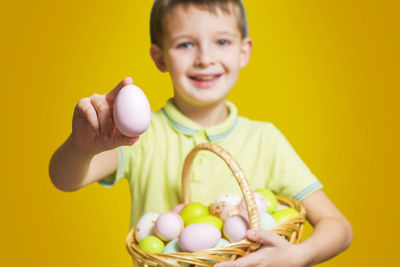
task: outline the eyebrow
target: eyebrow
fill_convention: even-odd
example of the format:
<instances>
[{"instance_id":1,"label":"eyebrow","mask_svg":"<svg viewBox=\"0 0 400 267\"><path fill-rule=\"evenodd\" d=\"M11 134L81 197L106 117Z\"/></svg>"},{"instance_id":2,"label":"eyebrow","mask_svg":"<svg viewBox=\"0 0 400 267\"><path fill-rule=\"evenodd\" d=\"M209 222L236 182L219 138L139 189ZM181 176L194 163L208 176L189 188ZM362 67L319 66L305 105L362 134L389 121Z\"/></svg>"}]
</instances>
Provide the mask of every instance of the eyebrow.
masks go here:
<instances>
[{"instance_id":1,"label":"eyebrow","mask_svg":"<svg viewBox=\"0 0 400 267\"><path fill-rule=\"evenodd\" d=\"M174 42L179 39L190 38L188 39L193 38L189 35L191 34L184 34L171 38L170 37L170 42ZM235 33L228 31L218 31L214 34L221 35L228 35L232 37L236 37L237 35L237 33Z\"/></svg>"}]
</instances>

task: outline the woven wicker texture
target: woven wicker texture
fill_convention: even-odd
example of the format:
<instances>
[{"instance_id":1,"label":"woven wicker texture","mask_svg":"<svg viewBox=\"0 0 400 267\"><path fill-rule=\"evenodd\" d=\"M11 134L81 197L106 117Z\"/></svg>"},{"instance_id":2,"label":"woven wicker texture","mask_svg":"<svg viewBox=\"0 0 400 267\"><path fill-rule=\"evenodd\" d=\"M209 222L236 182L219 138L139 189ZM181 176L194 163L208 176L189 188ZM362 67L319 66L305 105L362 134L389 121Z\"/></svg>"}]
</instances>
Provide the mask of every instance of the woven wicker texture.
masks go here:
<instances>
[{"instance_id":1,"label":"woven wicker texture","mask_svg":"<svg viewBox=\"0 0 400 267\"><path fill-rule=\"evenodd\" d=\"M126 242L126 247L136 266L212 266L217 262L232 260L246 255L259 248L261 244L247 240L243 240L220 248L215 248L198 251L192 253L184 252L163 254L159 253L151 253L139 248L135 236L135 227L133 227L127 237ZM213 143L202 143L193 148L187 156L184 163L182 175L182 190L184 203L190 203L190 176L192 164L195 157L199 151L206 150L216 154L223 159L232 172L241 189L247 208L249 219L251 229L259 229L260 225L258 212L251 188L243 172L231 154L223 148ZM304 207L293 199L283 196L278 195L277 198L279 202L297 210L300 214L284 222L267 230L282 236L292 243L299 243L300 241L306 214Z\"/></svg>"}]
</instances>

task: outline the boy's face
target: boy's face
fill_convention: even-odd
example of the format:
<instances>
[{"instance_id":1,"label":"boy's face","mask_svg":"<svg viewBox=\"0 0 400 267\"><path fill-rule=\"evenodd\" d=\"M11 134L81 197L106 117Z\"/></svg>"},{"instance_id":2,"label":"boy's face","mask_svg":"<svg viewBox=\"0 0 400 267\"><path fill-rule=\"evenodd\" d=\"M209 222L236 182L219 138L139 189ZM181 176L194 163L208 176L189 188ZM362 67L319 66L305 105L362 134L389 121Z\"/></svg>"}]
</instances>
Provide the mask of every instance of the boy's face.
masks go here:
<instances>
[{"instance_id":1,"label":"boy's face","mask_svg":"<svg viewBox=\"0 0 400 267\"><path fill-rule=\"evenodd\" d=\"M238 26L237 19L233 13L226 14L219 10L216 16L210 12L193 7L186 9L178 5L166 18L164 45L162 52L156 45L152 45L151 54L158 68L164 72L169 72L174 86L175 99L190 105L203 106L225 101L226 96L236 83L241 68L247 65L252 47L252 41L248 38L242 39Z\"/></svg>"}]
</instances>

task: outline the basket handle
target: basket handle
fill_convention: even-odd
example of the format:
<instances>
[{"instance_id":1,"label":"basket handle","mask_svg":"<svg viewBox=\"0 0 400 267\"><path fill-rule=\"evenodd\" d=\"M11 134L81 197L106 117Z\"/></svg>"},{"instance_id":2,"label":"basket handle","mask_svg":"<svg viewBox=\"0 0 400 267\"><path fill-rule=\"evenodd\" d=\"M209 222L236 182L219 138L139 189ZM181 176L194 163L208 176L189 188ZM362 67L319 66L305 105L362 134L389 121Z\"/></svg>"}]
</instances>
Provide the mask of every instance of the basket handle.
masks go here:
<instances>
[{"instance_id":1,"label":"basket handle","mask_svg":"<svg viewBox=\"0 0 400 267\"><path fill-rule=\"evenodd\" d=\"M252 189L251 188L246 177L238 164L230 153L220 146L214 143L201 143L193 148L189 153L186 158L184 163L182 175L182 187L183 199L184 203L190 203L190 176L192 164L195 157L199 151L203 150L207 150L212 152L224 160L232 172L241 189L241 191L244 197L247 208L248 215L249 217L250 229L259 229L260 225L258 212L254 198Z\"/></svg>"}]
</instances>

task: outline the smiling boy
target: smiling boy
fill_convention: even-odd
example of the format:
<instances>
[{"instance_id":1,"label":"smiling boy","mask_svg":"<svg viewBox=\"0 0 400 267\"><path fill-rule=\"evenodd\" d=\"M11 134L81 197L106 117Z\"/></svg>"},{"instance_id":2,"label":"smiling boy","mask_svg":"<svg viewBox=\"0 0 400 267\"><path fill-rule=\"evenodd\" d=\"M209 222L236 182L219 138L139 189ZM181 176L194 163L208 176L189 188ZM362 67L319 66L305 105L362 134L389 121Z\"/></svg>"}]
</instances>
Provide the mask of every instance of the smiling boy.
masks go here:
<instances>
[{"instance_id":1,"label":"smiling boy","mask_svg":"<svg viewBox=\"0 0 400 267\"><path fill-rule=\"evenodd\" d=\"M203 142L216 142L229 151L240 164L253 188L268 187L276 193L293 197L306 207L308 221L315 227L312 235L301 244L294 245L274 234L263 231L249 231L248 238L265 244L261 249L235 261L220 263L215 266L309 266L331 258L349 246L352 239L352 230L350 224L324 193L321 184L302 161L281 133L271 123L255 121L239 116L235 105L225 99L236 83L241 69L246 66L249 60L253 44L247 33L247 20L242 2L238 0L159 0L154 3L151 16L151 56L159 70L170 74L175 94L161 110L154 111L149 129L140 137L128 138L117 131L113 122L111 112L115 98L122 87L133 82L130 78L126 78L106 95L94 95L80 100L75 109L72 133L54 154L50 163L50 176L55 186L63 191L74 191L95 182L111 187L123 177L128 178L132 200L131 226L135 225L140 216L148 212L165 212L181 202L181 170L185 157L194 146ZM240 193L238 186L226 166L210 153L200 152L192 169L192 180L191 184L192 200L208 203L224 193Z\"/></svg>"}]
</instances>

